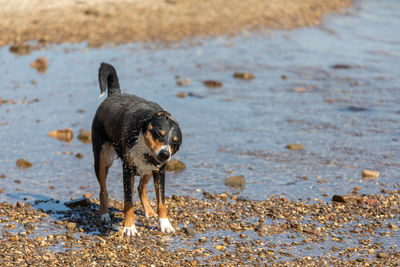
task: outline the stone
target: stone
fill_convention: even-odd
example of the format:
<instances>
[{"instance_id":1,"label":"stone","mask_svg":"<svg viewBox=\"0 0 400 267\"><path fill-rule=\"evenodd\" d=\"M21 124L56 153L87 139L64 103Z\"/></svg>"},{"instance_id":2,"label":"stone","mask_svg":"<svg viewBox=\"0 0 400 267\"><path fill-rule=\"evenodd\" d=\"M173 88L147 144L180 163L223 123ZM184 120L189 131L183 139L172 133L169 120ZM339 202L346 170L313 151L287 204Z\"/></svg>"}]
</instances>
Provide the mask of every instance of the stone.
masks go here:
<instances>
[{"instance_id":1,"label":"stone","mask_svg":"<svg viewBox=\"0 0 400 267\"><path fill-rule=\"evenodd\" d=\"M16 165L17 165L19 169L24 169L32 167L32 163L24 159L21 158L17 160Z\"/></svg>"},{"instance_id":2,"label":"stone","mask_svg":"<svg viewBox=\"0 0 400 267\"><path fill-rule=\"evenodd\" d=\"M287 149L292 150L304 150L304 146L301 144L294 143L292 144L288 144L286 147Z\"/></svg>"},{"instance_id":3,"label":"stone","mask_svg":"<svg viewBox=\"0 0 400 267\"><path fill-rule=\"evenodd\" d=\"M374 178L379 178L380 173L378 171L374 171L365 169L362 172L362 177L363 179Z\"/></svg>"},{"instance_id":4,"label":"stone","mask_svg":"<svg viewBox=\"0 0 400 267\"><path fill-rule=\"evenodd\" d=\"M236 189L240 189L240 190L244 189L245 185L245 177L243 175L239 175L237 176L230 176L225 179L225 185Z\"/></svg>"},{"instance_id":5,"label":"stone","mask_svg":"<svg viewBox=\"0 0 400 267\"><path fill-rule=\"evenodd\" d=\"M68 128L64 129L54 130L48 133L48 136L54 138L55 138L61 141L68 142L72 141L73 137L73 133L71 128Z\"/></svg>"},{"instance_id":6,"label":"stone","mask_svg":"<svg viewBox=\"0 0 400 267\"><path fill-rule=\"evenodd\" d=\"M249 73L236 72L235 74L234 72L234 78L239 79L247 80L251 80L255 78L253 74Z\"/></svg>"},{"instance_id":7,"label":"stone","mask_svg":"<svg viewBox=\"0 0 400 267\"><path fill-rule=\"evenodd\" d=\"M222 83L218 81L212 80L207 80L203 81L203 84L208 87L211 88L217 88L222 87Z\"/></svg>"},{"instance_id":8,"label":"stone","mask_svg":"<svg viewBox=\"0 0 400 267\"><path fill-rule=\"evenodd\" d=\"M86 206L90 205L90 200L88 198L84 197L83 198L79 198L74 200L69 201L64 203L64 205L72 209L81 206Z\"/></svg>"},{"instance_id":9,"label":"stone","mask_svg":"<svg viewBox=\"0 0 400 267\"><path fill-rule=\"evenodd\" d=\"M77 226L75 222L68 222L66 226L66 228L70 231L74 231L76 227Z\"/></svg>"},{"instance_id":10,"label":"stone","mask_svg":"<svg viewBox=\"0 0 400 267\"><path fill-rule=\"evenodd\" d=\"M181 161L177 160L172 160L170 161L169 161L165 169L167 171L180 171L186 169L186 165Z\"/></svg>"}]
</instances>

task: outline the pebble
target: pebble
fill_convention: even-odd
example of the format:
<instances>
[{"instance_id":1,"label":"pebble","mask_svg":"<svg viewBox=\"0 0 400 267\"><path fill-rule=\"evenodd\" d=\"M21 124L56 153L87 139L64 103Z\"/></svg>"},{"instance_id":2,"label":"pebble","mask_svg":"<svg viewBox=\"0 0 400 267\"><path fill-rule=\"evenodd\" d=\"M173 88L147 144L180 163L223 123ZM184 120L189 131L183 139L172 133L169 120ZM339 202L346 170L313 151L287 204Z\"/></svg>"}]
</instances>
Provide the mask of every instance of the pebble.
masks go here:
<instances>
[{"instance_id":1,"label":"pebble","mask_svg":"<svg viewBox=\"0 0 400 267\"><path fill-rule=\"evenodd\" d=\"M202 82L204 83L203 84L208 87L211 88L217 88L222 87L222 82L213 80L206 80Z\"/></svg>"},{"instance_id":2,"label":"pebble","mask_svg":"<svg viewBox=\"0 0 400 267\"><path fill-rule=\"evenodd\" d=\"M77 225L75 222L68 222L66 226L66 228L70 231L74 231Z\"/></svg>"},{"instance_id":3,"label":"pebble","mask_svg":"<svg viewBox=\"0 0 400 267\"><path fill-rule=\"evenodd\" d=\"M48 133L48 136L54 138L55 138L61 141L68 142L72 141L73 137L74 136L71 128L68 128L64 129L54 130Z\"/></svg>"},{"instance_id":4,"label":"pebble","mask_svg":"<svg viewBox=\"0 0 400 267\"><path fill-rule=\"evenodd\" d=\"M223 251L227 248L226 247L222 245L218 245L214 248L219 251Z\"/></svg>"},{"instance_id":5,"label":"pebble","mask_svg":"<svg viewBox=\"0 0 400 267\"><path fill-rule=\"evenodd\" d=\"M82 198L80 198L63 203L66 204L64 205L72 209L79 206L88 206L90 204L90 200L88 198L84 197Z\"/></svg>"},{"instance_id":6,"label":"pebble","mask_svg":"<svg viewBox=\"0 0 400 267\"><path fill-rule=\"evenodd\" d=\"M35 60L36 61L31 62L30 66L35 69L39 72L43 73L46 72L48 66L48 62L46 57L40 57Z\"/></svg>"},{"instance_id":7,"label":"pebble","mask_svg":"<svg viewBox=\"0 0 400 267\"><path fill-rule=\"evenodd\" d=\"M362 177L363 179L372 178L379 178L380 173L378 171L374 171L365 169L362 172Z\"/></svg>"},{"instance_id":8,"label":"pebble","mask_svg":"<svg viewBox=\"0 0 400 267\"><path fill-rule=\"evenodd\" d=\"M304 150L304 145L300 144L292 143L294 144L288 144L286 147L287 149L292 150Z\"/></svg>"},{"instance_id":9,"label":"pebble","mask_svg":"<svg viewBox=\"0 0 400 267\"><path fill-rule=\"evenodd\" d=\"M179 98L185 98L186 97L186 93L184 92L180 92L175 95L175 96Z\"/></svg>"},{"instance_id":10,"label":"pebble","mask_svg":"<svg viewBox=\"0 0 400 267\"><path fill-rule=\"evenodd\" d=\"M225 185L236 189L240 189L240 190L244 189L245 185L245 177L242 175L238 175L240 176L231 176L226 178L225 181Z\"/></svg>"},{"instance_id":11,"label":"pebble","mask_svg":"<svg viewBox=\"0 0 400 267\"><path fill-rule=\"evenodd\" d=\"M234 76L234 78L246 80L251 80L255 78L253 74L249 73L235 72L233 76Z\"/></svg>"},{"instance_id":12,"label":"pebble","mask_svg":"<svg viewBox=\"0 0 400 267\"><path fill-rule=\"evenodd\" d=\"M21 158L17 160L16 165L17 165L19 169L24 169L32 167L32 163L22 158Z\"/></svg>"},{"instance_id":13,"label":"pebble","mask_svg":"<svg viewBox=\"0 0 400 267\"><path fill-rule=\"evenodd\" d=\"M82 143L86 144L90 144L92 142L91 137L91 131L87 131L83 129L80 129L80 131L77 137Z\"/></svg>"},{"instance_id":14,"label":"pebble","mask_svg":"<svg viewBox=\"0 0 400 267\"><path fill-rule=\"evenodd\" d=\"M197 232L194 226L185 226L187 227L183 227L183 231L186 232L184 233L191 237L194 237L195 236Z\"/></svg>"},{"instance_id":15,"label":"pebble","mask_svg":"<svg viewBox=\"0 0 400 267\"><path fill-rule=\"evenodd\" d=\"M170 161L169 161L165 169L167 171L178 171L186 169L186 165L181 161L177 160L172 160Z\"/></svg>"}]
</instances>

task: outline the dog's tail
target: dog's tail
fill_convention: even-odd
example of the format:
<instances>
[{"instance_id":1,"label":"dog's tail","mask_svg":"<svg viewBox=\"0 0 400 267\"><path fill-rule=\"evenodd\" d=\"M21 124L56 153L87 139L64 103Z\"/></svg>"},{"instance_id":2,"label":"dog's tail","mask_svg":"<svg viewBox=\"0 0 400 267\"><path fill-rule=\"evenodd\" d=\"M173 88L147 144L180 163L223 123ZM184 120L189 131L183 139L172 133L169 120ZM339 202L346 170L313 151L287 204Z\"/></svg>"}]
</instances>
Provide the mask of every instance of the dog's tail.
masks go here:
<instances>
[{"instance_id":1,"label":"dog's tail","mask_svg":"<svg viewBox=\"0 0 400 267\"><path fill-rule=\"evenodd\" d=\"M101 63L99 70L98 77L100 88L101 94L100 96L104 95L107 87L108 89L108 96L116 95L121 93L118 77L116 71L112 65L105 63Z\"/></svg>"}]
</instances>

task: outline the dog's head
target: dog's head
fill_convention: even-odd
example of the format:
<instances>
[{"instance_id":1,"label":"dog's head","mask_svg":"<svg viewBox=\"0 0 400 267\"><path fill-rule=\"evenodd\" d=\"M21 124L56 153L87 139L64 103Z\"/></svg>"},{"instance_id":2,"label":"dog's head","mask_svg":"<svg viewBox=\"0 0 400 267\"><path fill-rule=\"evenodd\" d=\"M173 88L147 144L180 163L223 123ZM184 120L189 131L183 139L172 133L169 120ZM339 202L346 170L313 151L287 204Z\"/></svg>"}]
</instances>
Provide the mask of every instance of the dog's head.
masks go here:
<instances>
[{"instance_id":1,"label":"dog's head","mask_svg":"<svg viewBox=\"0 0 400 267\"><path fill-rule=\"evenodd\" d=\"M172 155L176 153L179 149L182 142L182 134L180 128L178 124L172 116L166 112L162 111L156 113L147 123L143 128L143 134L145 141L146 146L151 150L152 156L160 162L165 163L170 160Z\"/></svg>"}]
</instances>

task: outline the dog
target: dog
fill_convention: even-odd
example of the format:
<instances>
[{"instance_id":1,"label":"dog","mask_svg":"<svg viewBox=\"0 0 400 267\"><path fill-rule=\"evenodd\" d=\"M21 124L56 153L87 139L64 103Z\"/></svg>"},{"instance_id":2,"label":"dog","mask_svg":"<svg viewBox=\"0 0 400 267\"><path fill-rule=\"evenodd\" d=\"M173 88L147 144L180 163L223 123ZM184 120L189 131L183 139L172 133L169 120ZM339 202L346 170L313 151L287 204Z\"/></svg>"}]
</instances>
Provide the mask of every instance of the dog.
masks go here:
<instances>
[{"instance_id":1,"label":"dog","mask_svg":"<svg viewBox=\"0 0 400 267\"><path fill-rule=\"evenodd\" d=\"M94 170L100 186L100 206L99 215L102 222L109 223L111 219L108 210L108 195L106 185L107 174L116 156L122 161L124 197L124 212L123 231L126 236L139 235L135 225L135 217L132 196L135 176L140 176L140 182L138 188L139 197L146 217L155 216L156 214L150 205L147 196L146 187L149 180L153 176L157 201L157 210L161 232L170 233L175 231L167 216L165 197L165 166L179 149L182 143L182 134L178 123L169 113L156 103L131 94L121 94L118 77L116 71L112 65L103 62L99 69L98 77L101 95L108 89L108 96L99 106L94 117L92 125L92 145L94 157Z\"/></svg>"}]
</instances>

